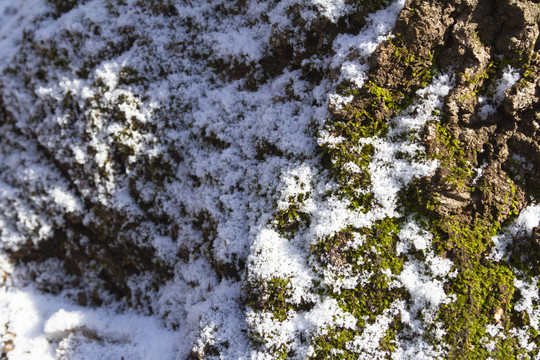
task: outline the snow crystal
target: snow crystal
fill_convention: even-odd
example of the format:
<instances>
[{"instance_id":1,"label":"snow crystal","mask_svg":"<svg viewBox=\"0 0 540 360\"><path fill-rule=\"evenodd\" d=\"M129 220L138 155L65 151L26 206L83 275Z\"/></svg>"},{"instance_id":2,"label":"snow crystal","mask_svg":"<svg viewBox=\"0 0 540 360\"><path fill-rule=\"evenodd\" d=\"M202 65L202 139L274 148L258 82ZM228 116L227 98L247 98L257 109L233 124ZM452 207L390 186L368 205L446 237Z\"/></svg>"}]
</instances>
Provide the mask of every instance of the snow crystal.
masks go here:
<instances>
[{"instance_id":1,"label":"snow crystal","mask_svg":"<svg viewBox=\"0 0 540 360\"><path fill-rule=\"evenodd\" d=\"M383 314L379 315L373 323L367 325L364 329L361 335L356 336L352 341L346 344L346 347L350 350L355 352L359 355L358 359L369 359L378 358L384 356L384 352L378 349L381 341L385 336L394 315L398 314L398 309L403 305L398 302L396 302L386 309Z\"/></svg>"},{"instance_id":2,"label":"snow crystal","mask_svg":"<svg viewBox=\"0 0 540 360\"><path fill-rule=\"evenodd\" d=\"M435 308L442 304L449 303L450 299L445 293L441 282L437 280L430 280L419 272L419 264L413 263L407 263L398 277L399 279L412 296L413 307L413 311L416 311L427 306Z\"/></svg>"},{"instance_id":3,"label":"snow crystal","mask_svg":"<svg viewBox=\"0 0 540 360\"><path fill-rule=\"evenodd\" d=\"M344 15L348 7L345 2L345 0L311 0L313 4L317 6L323 15L333 22L337 22L338 19Z\"/></svg>"},{"instance_id":4,"label":"snow crystal","mask_svg":"<svg viewBox=\"0 0 540 360\"><path fill-rule=\"evenodd\" d=\"M539 226L540 222L540 205L532 204L521 211L517 219L515 220L499 234L492 237L494 245L488 258L496 261L500 261L507 258L509 255L506 250L515 237L526 236L530 236L534 227Z\"/></svg>"},{"instance_id":5,"label":"snow crystal","mask_svg":"<svg viewBox=\"0 0 540 360\"><path fill-rule=\"evenodd\" d=\"M64 208L66 213L68 213L82 210L82 206L77 198L68 192L61 188L55 187L51 193L52 197L56 203L60 205Z\"/></svg>"},{"instance_id":6,"label":"snow crystal","mask_svg":"<svg viewBox=\"0 0 540 360\"><path fill-rule=\"evenodd\" d=\"M123 357L133 359L175 359L176 336L162 327L157 319L132 314L112 315L105 310L94 310L77 306L53 296L39 294L30 288L18 290L0 289L0 323L8 325L8 331L17 335L13 338L14 348L9 354L9 359L26 359L30 358L53 359L62 354L61 341L77 340L84 342L84 346L69 348L70 357L90 359L105 358L110 359Z\"/></svg>"},{"instance_id":7,"label":"snow crystal","mask_svg":"<svg viewBox=\"0 0 540 360\"><path fill-rule=\"evenodd\" d=\"M538 287L538 278L533 278L531 282L526 282L522 280L516 279L514 281L514 286L519 290L521 295L521 299L515 304L514 309L517 311L524 311L528 312L530 324L534 329L538 331L538 327L540 323L540 309L537 308L539 298Z\"/></svg>"},{"instance_id":8,"label":"snow crystal","mask_svg":"<svg viewBox=\"0 0 540 360\"><path fill-rule=\"evenodd\" d=\"M345 80L352 82L356 87L361 88L364 84L367 79L366 75L368 68L367 64L359 64L347 61L341 66L341 70L342 78ZM340 101L341 103L346 104L350 102L349 98L344 98L346 99Z\"/></svg>"},{"instance_id":9,"label":"snow crystal","mask_svg":"<svg viewBox=\"0 0 540 360\"><path fill-rule=\"evenodd\" d=\"M360 140L356 147L372 144L375 150L370 164L371 184L358 193L373 193L374 205L367 213L350 209L349 202L332 193L338 185L321 169L317 146L337 146L346 140L321 130L331 108L344 109L355 97L333 94L343 82L359 88L366 84L369 57L380 43L388 39L405 0L400 0L366 17L366 25L357 34L339 33L331 44L334 53L304 59L302 65L330 75L317 84L307 81L301 70L286 67L269 77L261 66L270 49L285 37L298 54L305 29L294 26L295 11L308 26L323 16L335 23L354 8L343 0L261 2L248 0L241 10L226 1L174 2L178 17L154 16L133 6L139 1L122 2L116 15L100 0L88 0L53 19L53 5L46 1L0 1L0 71L15 63L28 69L48 71L46 78L23 79L19 73L2 79L4 105L15 120L0 124L5 140L0 147L0 324L15 336L9 358L160 359L186 358L191 353L203 353L208 345L219 347L223 358L270 358L270 348L289 347L302 359L314 354L307 338L327 334L331 328L357 329L357 319L334 300L314 290L316 284L338 292L367 284L372 272L355 273L351 265L330 266L317 274L310 258L311 245L347 227L366 228L387 217L402 217L397 207L397 193L416 178L433 174L439 163L422 158L423 146L402 134L418 133L428 121L437 121L442 101L455 84L449 73L436 77L431 85L416 92L417 101L388 121L388 136ZM169 278L156 285L155 274L140 272L125 278L132 302L141 302L140 313L133 313L104 289L97 275L91 272L77 285L57 259L24 267L10 263L4 253L51 238L66 224L66 213L87 228L113 217L128 246L138 245L155 263L171 269ZM394 288L405 287L412 299L392 304L343 349L358 352L362 359L381 355L377 349L392 321L400 314L403 323L422 334L419 314L435 327L437 308L453 299L444 292L442 284L451 275L452 261L433 255L430 234L410 219L399 231L398 254L408 259L400 275L384 270ZM242 285L267 281L276 278L287 280L287 302L313 305L309 310L289 310L282 322L269 312L245 308ZM506 245L516 233L528 233L538 224L540 207L528 207L508 230L494 239L496 259L503 259ZM280 233L271 217L277 211L286 211L293 203L312 220L292 236ZM25 32L34 37L31 48L54 46L71 61L64 67L42 63L21 47ZM439 351L420 340L395 339L395 359L438 357ZM530 314L532 327L538 327L536 283L515 280L523 299L517 306ZM505 91L520 78L516 70L509 67L498 82L489 106L502 102ZM105 304L99 309L74 305L73 298L91 284ZM37 273L33 281L43 284L63 279L65 287L56 295L44 295L28 285L28 273ZM357 234L345 248L358 249L367 239ZM424 265L407 258L413 249L426 255ZM95 242L89 234L77 234L82 248ZM261 338L261 348L253 350L249 335ZM361 170L351 162L343 167L353 173ZM229 268L244 269L246 274L229 275ZM84 60L95 61L83 76ZM86 264L99 274L101 264ZM141 80L129 83L131 74Z\"/></svg>"},{"instance_id":10,"label":"snow crystal","mask_svg":"<svg viewBox=\"0 0 540 360\"><path fill-rule=\"evenodd\" d=\"M479 104L486 103L480 107L479 112L480 118L485 120L489 116L495 113L497 108L502 102L505 96L506 91L519 81L520 77L519 71L508 65L505 69L501 78L497 80L493 86L493 96L490 100L483 97L479 97Z\"/></svg>"}]
</instances>

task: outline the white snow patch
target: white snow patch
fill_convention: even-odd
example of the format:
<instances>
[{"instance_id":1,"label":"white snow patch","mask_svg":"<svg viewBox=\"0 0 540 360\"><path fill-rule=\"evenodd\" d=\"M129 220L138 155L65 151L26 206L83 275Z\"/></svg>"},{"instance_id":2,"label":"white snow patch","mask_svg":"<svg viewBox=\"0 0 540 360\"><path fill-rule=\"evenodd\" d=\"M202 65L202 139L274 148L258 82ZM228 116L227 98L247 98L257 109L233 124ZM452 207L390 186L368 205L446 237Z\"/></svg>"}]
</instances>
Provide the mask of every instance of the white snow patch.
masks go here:
<instances>
[{"instance_id":1,"label":"white snow patch","mask_svg":"<svg viewBox=\"0 0 540 360\"><path fill-rule=\"evenodd\" d=\"M493 96L490 100L483 97L479 97L479 104L486 103L479 108L479 114L480 118L485 120L489 116L495 113L497 108L499 107L503 100L505 96L506 91L516 84L519 81L520 77L519 71L509 65L504 71L502 77L497 80L493 86Z\"/></svg>"},{"instance_id":2,"label":"white snow patch","mask_svg":"<svg viewBox=\"0 0 540 360\"><path fill-rule=\"evenodd\" d=\"M431 280L420 272L420 265L413 262L410 262L405 265L403 270L398 277L411 296L413 305L412 310L417 311L426 307L436 308L443 304L450 303L451 299L444 291L442 282L438 280Z\"/></svg>"},{"instance_id":3,"label":"white snow patch","mask_svg":"<svg viewBox=\"0 0 540 360\"><path fill-rule=\"evenodd\" d=\"M335 23L345 14L349 7L346 4L345 0L311 0L312 3L316 5L321 13L330 20Z\"/></svg>"},{"instance_id":4,"label":"white snow patch","mask_svg":"<svg viewBox=\"0 0 540 360\"><path fill-rule=\"evenodd\" d=\"M9 332L15 334L12 340L14 347L9 353L9 359L53 359L64 356L71 358L98 359L118 359L122 357L132 359L176 359L176 335L164 328L157 319L129 313L116 314L104 309L90 309L77 306L53 296L41 294L29 288L17 289L1 288L0 293L0 324L7 326Z\"/></svg>"},{"instance_id":5,"label":"white snow patch","mask_svg":"<svg viewBox=\"0 0 540 360\"><path fill-rule=\"evenodd\" d=\"M538 278L534 278L529 282L522 280L514 279L514 286L519 290L521 295L521 299L515 304L514 309L517 311L526 311L529 316L530 325L537 331L540 323L540 309L538 308L539 302L539 295Z\"/></svg>"},{"instance_id":6,"label":"white snow patch","mask_svg":"<svg viewBox=\"0 0 540 360\"><path fill-rule=\"evenodd\" d=\"M508 258L507 248L511 243L515 237L526 236L530 236L534 227L539 226L540 222L540 205L536 204L532 204L521 211L517 219L500 233L492 238L494 245L488 258L496 261L500 261Z\"/></svg>"}]
</instances>

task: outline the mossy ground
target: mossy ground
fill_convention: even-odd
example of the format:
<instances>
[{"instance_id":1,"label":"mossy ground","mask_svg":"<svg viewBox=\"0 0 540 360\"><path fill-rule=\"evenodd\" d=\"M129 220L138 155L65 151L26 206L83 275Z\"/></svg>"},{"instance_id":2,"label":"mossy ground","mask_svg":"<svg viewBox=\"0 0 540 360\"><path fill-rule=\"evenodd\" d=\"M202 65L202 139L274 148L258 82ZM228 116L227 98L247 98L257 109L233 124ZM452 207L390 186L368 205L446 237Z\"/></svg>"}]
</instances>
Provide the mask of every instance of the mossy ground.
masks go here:
<instances>
[{"instance_id":1,"label":"mossy ground","mask_svg":"<svg viewBox=\"0 0 540 360\"><path fill-rule=\"evenodd\" d=\"M370 274L369 279L359 286L350 289L337 288L321 283L316 285L321 295L336 299L340 307L358 320L356 328L330 328L324 334L311 339L315 352L314 358L351 358L350 344L371 323L397 300L410 301L410 295L403 288L389 285L393 277L399 275L407 258L426 260L422 252L398 256L396 249L398 234L405 219L411 217L433 236L434 255L453 261L453 276L445 279L444 290L452 301L442 304L435 316L445 331L441 339L430 326L423 336L426 342L443 349L446 357L457 359L488 358L505 359L532 356L530 352L522 348L513 332L517 328L527 325L527 320L513 308L521 296L515 287L517 255L512 255L510 262L490 260L489 254L493 246L492 238L516 217L523 206L515 183L507 176L505 190L494 190L492 182L484 179L475 167L480 149L472 148L458 138L455 124L445 121L445 114L438 113L432 114L442 120L426 124L434 130L430 148L436 150L422 156L439 161L442 177L438 178L439 185L433 186L428 179L417 179L402 190L398 203L404 217L382 219L369 228L348 227L315 243L310 250L319 271L330 268L339 273L340 268L348 267L353 274ZM398 34L386 46L392 50L391 60L399 70L400 86L389 86L373 77L361 90L345 83L337 89L341 96L353 96L354 100L337 111L337 116L327 124L324 132L342 140L336 143L321 144L322 162L338 185L335 195L350 202L350 210L368 212L373 206L373 196L369 192L371 178L368 168L375 151L371 144L359 145L361 139L377 137L384 138L388 132L388 119L413 101L415 91L428 85L439 71L436 65L438 53L434 50L416 54L408 48L407 41ZM505 61L497 60L490 63L484 72L464 79L471 87L471 96L492 96L490 82L506 65ZM380 341L379 350L388 357L395 348L397 338L404 335L405 326L397 315L392 321L386 334ZM449 209L442 199L448 195L447 191L463 195L462 208ZM489 199L495 196L503 198L480 207L477 199ZM502 335L493 337L487 330L490 326L499 328ZM536 330L529 327L530 338L538 345ZM362 237L361 245L351 247L354 237ZM409 135L427 138L428 129L421 133ZM522 164L511 163L516 173ZM294 218L297 210L294 206L290 213ZM285 217L283 211L278 217Z\"/></svg>"},{"instance_id":2,"label":"mossy ground","mask_svg":"<svg viewBox=\"0 0 540 360\"><path fill-rule=\"evenodd\" d=\"M451 1L439 4L411 0L402 14L394 37L382 43L371 59L362 59L372 67L364 86L358 89L346 80L336 88L339 95L352 97L351 103L334 110L323 131L341 140L335 143L322 142L315 157L322 177L332 184L325 195L307 191L285 197L268 222L268 227L295 247L310 229L314 218L305 205L315 197L345 201L351 214L366 214L378 206L373 191L373 175L369 172L378 148L370 140L388 138L390 119L416 101L416 91L427 86L455 54L457 90L445 100L445 110L435 112L423 131L399 134L399 139L426 143L427 153L398 155L411 161L438 160L440 167L436 175L415 180L403 189L397 202L398 215L379 218L369 226L346 226L324 237L303 240L309 268L318 280L306 285L318 299L331 299L357 322L352 326L331 326L316 334L303 333L297 341L314 346L312 358L350 358L360 351L350 345L383 317L389 318L385 329L376 341L373 357L389 357L401 339L415 337L443 350L444 357L462 359L494 357L503 359L537 357L537 350L524 350L513 332L517 328L526 330L533 344L539 345L539 338L526 311L515 310L522 297L515 280L539 276L539 248L534 239L518 238L510 245L508 258L496 261L489 256L493 246L492 237L512 221L533 196L538 201L537 176L520 157L507 157L504 153L535 154L518 135L538 132L534 118L536 100L520 110L509 101L484 123L478 122L479 96L493 97L493 86L509 64L518 69L523 77L512 90L514 95L534 87L538 77L538 52L535 43L524 49L529 31L505 50L503 41L512 25L500 30L500 45L487 32L478 30L458 55L462 32L467 37L471 29L435 23L449 14L431 17L429 5L447 9L457 4ZM119 108L124 105L138 112L147 100L129 93L134 89L147 89L153 81L177 74L173 64L157 64L154 75L147 67L151 52L138 68L128 61L114 71L117 92L112 98L105 78L89 79L103 60L111 61L132 48L142 52L154 39L141 37L133 25L113 29L117 36L105 39L101 48L78 65L70 62L85 40L84 34L66 30L61 42L31 40L31 33L24 34L23 56L39 58L17 84L33 95L51 74L78 74L96 94L84 101L67 91L60 100L51 99L35 112L40 115L25 130L39 141L64 177L78 179L70 185L89 194L123 179L140 217L81 196L93 219L68 218L70 233L57 231L52 242L43 242L37 251L62 258L73 273L96 273L119 298L125 297L128 307L143 308L152 301L140 289L132 294L126 279L145 271L155 276L154 290L177 274L167 262L157 257L148 234L135 232L145 220L156 225L155 234L170 234L176 242L181 228L175 222L178 211L186 219L183 230L202 241L179 247L177 256L184 265L200 256L206 260L218 281L240 281L245 269L243 306L256 313L268 314L274 323L285 323L296 315L314 308L314 299L294 300L293 276L258 276L233 255L218 257L217 237L224 224L218 217L230 218L239 202L231 201L226 209L219 190L208 208L197 209L189 216L182 202L156 200L169 196L162 192L178 174L176 170L190 167L194 160L183 162L193 148L202 147L193 156L207 160L210 149L221 154L234 145L220 132L239 123L232 121L212 130L212 120L194 131L192 123L169 126L195 106L186 102L171 110L158 124L143 123ZM243 82L242 91L253 93L273 77L298 70L309 84L320 84L327 74L320 53L329 52L340 26L352 33L364 22L355 18L391 4L386 1L348 1L356 11L336 24L325 18L313 23L302 50L296 51L289 41L296 30L273 27L268 54L258 61L247 61L244 56L221 55L202 45L191 58L212 73L210 84ZM434 323L427 324L425 335L413 334L398 313L390 311L398 301L412 306L413 296L397 281L407 262L426 262L427 252L414 248L405 253L398 251L401 229L412 219L431 236L434 255L452 262L453 277L438 276L449 299L434 314L446 333L438 337ZM65 138L54 144L40 129L44 114L66 113L65 121L82 120L82 144L98 139L108 152L98 162L96 146L87 148L88 164L70 159L71 153L58 144ZM290 161L293 156L279 144L279 131L268 136L243 139L245 144L257 143L249 152L250 167L276 156ZM159 126L167 132L188 131L191 140L177 147L157 141L147 144L157 151L136 157L142 136L158 134ZM133 1L142 12L159 18L162 24L181 15L172 0ZM201 170L181 184L197 193L205 183L217 186L224 178ZM272 102L297 101L294 117L300 109L301 93L292 79ZM58 17L86 2L49 0ZM218 5L214 11L226 16L244 11L244 1ZM267 349L271 357L284 358L296 356L287 342ZM191 39L159 45L180 52L196 47ZM274 334L250 331L254 345L263 348ZM5 77L16 78L27 58L19 58L19 64L5 70ZM96 120L121 127L120 131L105 134ZM474 16L463 3L451 10L452 19L458 13ZM73 232L98 240L95 246L86 246ZM185 18L187 32L204 26L200 22ZM98 38L104 30L93 23L87 33ZM232 186L244 195L251 192L241 180ZM170 108L178 90L193 82L191 78L169 94ZM31 260L38 254L21 251L12 256ZM207 346L202 353L219 357L218 347ZM107 0L106 7L115 16L120 14L113 2ZM100 259L86 269L77 262ZM357 285L344 285L349 278L359 275ZM488 327L498 327L502 336L492 336ZM483 139L472 142L464 129ZM302 26L304 19L299 15L290 22ZM218 345L224 352L231 344L224 340ZM226 110L206 103L217 114ZM102 305L97 294L90 304ZM518 9L515 2L500 5ZM488 174L480 174L485 160ZM192 39L205 35L194 31ZM211 291L201 288L202 297Z\"/></svg>"}]
</instances>

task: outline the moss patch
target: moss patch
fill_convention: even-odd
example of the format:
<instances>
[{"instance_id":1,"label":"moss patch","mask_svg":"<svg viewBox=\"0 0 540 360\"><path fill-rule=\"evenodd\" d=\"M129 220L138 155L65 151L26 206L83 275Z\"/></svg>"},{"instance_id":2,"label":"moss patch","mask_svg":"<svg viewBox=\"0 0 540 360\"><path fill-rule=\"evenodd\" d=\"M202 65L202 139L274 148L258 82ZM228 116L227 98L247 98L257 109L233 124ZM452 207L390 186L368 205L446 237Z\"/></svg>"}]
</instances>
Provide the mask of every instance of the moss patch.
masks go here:
<instances>
[{"instance_id":1,"label":"moss patch","mask_svg":"<svg viewBox=\"0 0 540 360\"><path fill-rule=\"evenodd\" d=\"M389 285L392 279L388 274L399 274L403 268L403 258L398 256L396 252L397 234L399 230L399 220L394 218L386 218L376 222L372 227L359 229L350 227L337 233L333 236L322 240L312 247L313 256L323 269L330 268L340 276L340 268L347 267L347 273L358 274L363 278L354 288L334 288L330 286L321 286L321 294L329 296L337 300L338 304L345 312L353 315L357 321L356 329L340 328L331 329L326 333L313 339L317 356L313 358L325 358L329 357L343 359L350 358L351 354L347 349L347 345L356 336L361 335L367 324L371 323L398 299L402 298L404 294L402 288L396 288ZM396 333L389 332L381 342L381 349L389 351ZM355 236L363 239L354 241ZM343 351L335 353L335 349L340 349Z\"/></svg>"}]
</instances>

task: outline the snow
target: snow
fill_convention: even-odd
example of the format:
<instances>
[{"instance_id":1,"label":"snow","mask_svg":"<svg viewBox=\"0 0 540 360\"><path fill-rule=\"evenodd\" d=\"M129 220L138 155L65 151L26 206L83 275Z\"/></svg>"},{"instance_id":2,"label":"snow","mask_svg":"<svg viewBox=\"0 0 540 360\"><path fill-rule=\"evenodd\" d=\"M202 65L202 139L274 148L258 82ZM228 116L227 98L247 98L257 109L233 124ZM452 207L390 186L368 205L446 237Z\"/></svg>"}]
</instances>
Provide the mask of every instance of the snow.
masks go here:
<instances>
[{"instance_id":1,"label":"snow","mask_svg":"<svg viewBox=\"0 0 540 360\"><path fill-rule=\"evenodd\" d=\"M479 110L479 114L481 119L485 120L489 116L495 113L498 106L500 106L505 96L505 92L518 82L521 76L518 70L510 66L510 65L505 68L501 78L496 81L492 87L493 95L491 99L487 99L483 97L479 97L479 103L482 104Z\"/></svg>"},{"instance_id":2,"label":"snow","mask_svg":"<svg viewBox=\"0 0 540 360\"><path fill-rule=\"evenodd\" d=\"M528 312L530 324L534 329L538 331L538 327L540 323L540 312L533 303L537 304L539 299L538 288L538 279L534 277L530 283L517 279L514 280L514 285L519 291L522 297L514 307L515 311L524 311Z\"/></svg>"},{"instance_id":3,"label":"snow","mask_svg":"<svg viewBox=\"0 0 540 360\"><path fill-rule=\"evenodd\" d=\"M164 329L158 319L139 315L134 313L115 314L105 309L96 309L84 308L53 296L42 294L31 288L9 289L0 290L0 306L3 310L0 314L0 323L7 326L8 332L13 334L13 350L9 352L9 359L45 359L68 358L91 359L117 359L123 357L133 359L175 359L177 336L174 332Z\"/></svg>"},{"instance_id":4,"label":"snow","mask_svg":"<svg viewBox=\"0 0 540 360\"><path fill-rule=\"evenodd\" d=\"M536 204L532 204L522 210L517 219L512 223L503 231L499 234L493 237L492 240L494 245L488 257L496 261L500 261L504 259L508 259L508 253L505 249L510 245L514 238L522 236L529 236L532 234L533 228L540 225L540 205Z\"/></svg>"},{"instance_id":5,"label":"snow","mask_svg":"<svg viewBox=\"0 0 540 360\"><path fill-rule=\"evenodd\" d=\"M441 281L435 280L429 280L423 277L420 273L417 265L413 263L410 263L405 265L404 269L398 277L404 286L409 292L413 298L414 307L412 309L413 311L417 311L426 306L434 307L436 308L442 304L450 302L450 300L443 290Z\"/></svg>"},{"instance_id":6,"label":"snow","mask_svg":"<svg viewBox=\"0 0 540 360\"><path fill-rule=\"evenodd\" d=\"M335 94L337 85L346 82L361 88L367 79L368 59L380 43L392 37L391 30L406 1L398 0L367 17L365 26L357 34L341 33L330 39L333 54L317 54L303 60L302 66L315 66L327 75L321 82L310 83L298 68L286 67L270 77L257 62L262 61L276 41L287 39L300 57L307 29L323 17L335 23L355 9L344 0L327 0L264 2L247 0L241 10L228 1L174 2L178 17L154 16L137 8L138 0L128 0L117 5L116 13L109 11L105 0L88 0L55 19L52 6L45 1L0 1L0 71L16 64L22 69L5 73L1 80L3 106L15 119L0 122L0 315L1 341L13 343L8 359L185 359L190 353L203 355L214 345L226 359L272 358L267 351L284 346L303 358L315 354L310 339L336 328L356 329L358 320L334 299L317 291L322 285L336 293L368 284L372 272L356 273L350 264L319 269L311 259L311 247L319 240L350 226L365 229L381 219L403 217L397 206L398 193L415 179L432 175L439 163L425 159L420 141L402 134L419 134L428 121L438 121L443 99L454 86L451 74L438 75L430 86L416 92L416 101L388 121L389 135L360 140L355 146L374 145L375 153L368 167L372 185L357 191L374 195L374 205L369 211L351 210L348 201L331 193L338 186L319 165L318 145L336 146L344 141L322 128L330 115L327 107L344 108L354 97ZM430 233L411 218L399 229L397 254L407 259L400 275L384 269L393 287L405 288L411 299L393 303L346 346L366 359L382 356L376 349L394 318L401 316L402 322L420 334L436 324L437 308L454 300L443 291L443 283L453 276L451 261L435 254ZM127 299L119 300L107 289L100 275L108 265L94 262L81 265L86 272L79 278L68 274L63 262L53 257L41 263L13 264L7 253L68 237L81 246L105 256L106 250L91 247L101 234L90 231L106 217L122 236L121 246L135 246L151 258L152 265L170 268L170 278L142 271L126 275ZM290 310L282 322L269 312L245 307L245 285L273 279L288 279L287 296L292 305L312 304L309 310ZM531 206L523 211L515 222L494 239L493 258L500 262L513 235L530 233L540 218L539 206ZM300 197L304 199L298 209L312 218L291 237L278 231L273 215ZM410 341L397 338L394 359L438 357L440 351L421 339ZM538 329L537 283L516 279L515 285L523 298L516 308L528 312L533 328ZM515 69L508 68L494 90L494 97L481 113L489 113L520 76ZM40 46L44 52L53 45L70 60L65 67L42 62L31 50ZM81 293L97 294L102 302L99 307L74 304ZM79 262L74 249L59 241L57 250ZM243 72L242 63L258 85L254 89L234 71ZM48 76L24 79L23 72L45 71ZM77 228L58 233L72 221L87 231L78 235ZM366 239L357 235L346 247L359 248ZM140 80L130 83L122 78L129 68ZM92 62L87 77L79 74L85 60ZM423 253L425 263L412 258L414 250ZM32 46L22 40L25 31L33 37ZM351 173L360 171L352 162L345 166ZM261 347L255 347L249 337L261 338ZM242 269L241 275L228 274L228 269ZM516 329L518 339L527 337Z\"/></svg>"},{"instance_id":7,"label":"snow","mask_svg":"<svg viewBox=\"0 0 540 360\"><path fill-rule=\"evenodd\" d=\"M361 336L356 336L353 340L346 345L348 349L360 354L358 359L370 359L383 357L386 353L378 349L380 342L384 337L392 319L393 315L397 314L402 305L400 302L393 304L382 314L378 316L374 323L367 325Z\"/></svg>"},{"instance_id":8,"label":"snow","mask_svg":"<svg viewBox=\"0 0 540 360\"><path fill-rule=\"evenodd\" d=\"M313 3L318 7L322 14L333 22L335 22L344 15L345 15L347 6L344 0L312 0Z\"/></svg>"},{"instance_id":9,"label":"snow","mask_svg":"<svg viewBox=\"0 0 540 360\"><path fill-rule=\"evenodd\" d=\"M335 53L331 60L331 67L334 69L339 69L341 79L350 81L359 86L365 82L365 74L368 69L366 63L367 59L375 50L380 43L388 39L392 36L391 31L400 12L405 4L405 0L397 0L386 8L369 15L366 19L366 24L362 30L357 34L341 34L337 36L333 43L333 49ZM356 60L353 62L348 59L352 57Z\"/></svg>"}]
</instances>

